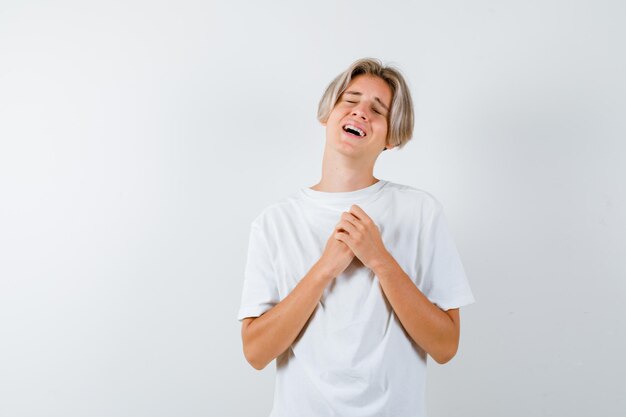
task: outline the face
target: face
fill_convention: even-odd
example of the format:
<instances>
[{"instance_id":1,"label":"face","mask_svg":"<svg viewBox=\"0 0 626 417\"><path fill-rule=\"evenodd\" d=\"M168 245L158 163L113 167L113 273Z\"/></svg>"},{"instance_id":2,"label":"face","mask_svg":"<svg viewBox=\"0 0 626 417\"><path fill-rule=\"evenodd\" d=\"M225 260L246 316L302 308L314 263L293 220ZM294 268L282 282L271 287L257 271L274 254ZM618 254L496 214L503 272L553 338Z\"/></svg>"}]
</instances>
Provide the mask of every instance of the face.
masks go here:
<instances>
[{"instance_id":1,"label":"face","mask_svg":"<svg viewBox=\"0 0 626 417\"><path fill-rule=\"evenodd\" d=\"M386 146L386 140L388 129L389 110L391 105L392 91L388 84L380 78L369 74L361 74L351 80L348 86L340 97L330 114L328 120L325 124L326 128L327 145L337 146L345 151L370 154L375 160L385 146L389 149L393 146Z\"/></svg>"}]
</instances>

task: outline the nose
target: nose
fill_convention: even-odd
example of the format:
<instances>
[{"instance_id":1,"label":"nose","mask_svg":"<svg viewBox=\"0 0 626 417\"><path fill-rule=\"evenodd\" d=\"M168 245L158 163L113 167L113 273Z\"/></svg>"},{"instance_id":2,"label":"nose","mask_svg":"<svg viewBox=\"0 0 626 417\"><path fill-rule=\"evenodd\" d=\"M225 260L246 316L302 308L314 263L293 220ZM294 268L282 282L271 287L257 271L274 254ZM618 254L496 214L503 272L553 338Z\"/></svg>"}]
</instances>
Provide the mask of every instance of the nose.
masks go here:
<instances>
[{"instance_id":1,"label":"nose","mask_svg":"<svg viewBox=\"0 0 626 417\"><path fill-rule=\"evenodd\" d=\"M362 102L361 101L358 105L353 108L352 113L353 116L361 117L363 120L367 120L369 116L366 109L367 104Z\"/></svg>"}]
</instances>

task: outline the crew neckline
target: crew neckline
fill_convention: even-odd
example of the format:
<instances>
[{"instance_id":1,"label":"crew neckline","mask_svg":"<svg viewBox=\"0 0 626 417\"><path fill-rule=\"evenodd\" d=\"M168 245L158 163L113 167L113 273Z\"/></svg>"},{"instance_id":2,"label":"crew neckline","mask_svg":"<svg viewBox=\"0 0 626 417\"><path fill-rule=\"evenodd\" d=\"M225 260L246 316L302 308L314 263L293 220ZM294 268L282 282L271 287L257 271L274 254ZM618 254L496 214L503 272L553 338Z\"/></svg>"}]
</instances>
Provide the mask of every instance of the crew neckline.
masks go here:
<instances>
[{"instance_id":1,"label":"crew neckline","mask_svg":"<svg viewBox=\"0 0 626 417\"><path fill-rule=\"evenodd\" d=\"M326 203L336 203L355 202L362 201L372 196L382 189L388 181L380 179L377 182L367 187L351 191L343 192L330 192L314 190L308 187L301 188L301 193L307 198Z\"/></svg>"}]
</instances>

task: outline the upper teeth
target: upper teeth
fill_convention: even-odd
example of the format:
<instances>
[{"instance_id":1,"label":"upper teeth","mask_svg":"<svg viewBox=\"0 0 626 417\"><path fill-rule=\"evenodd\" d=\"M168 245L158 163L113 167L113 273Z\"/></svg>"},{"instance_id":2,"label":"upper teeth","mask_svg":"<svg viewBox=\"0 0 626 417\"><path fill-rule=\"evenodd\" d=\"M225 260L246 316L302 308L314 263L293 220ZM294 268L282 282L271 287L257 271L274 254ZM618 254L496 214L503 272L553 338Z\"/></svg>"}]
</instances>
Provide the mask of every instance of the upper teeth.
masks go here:
<instances>
[{"instance_id":1,"label":"upper teeth","mask_svg":"<svg viewBox=\"0 0 626 417\"><path fill-rule=\"evenodd\" d=\"M349 124L344 127L344 129L345 129L349 128L354 130L358 132L360 136L364 136L365 135L363 131L357 127Z\"/></svg>"}]
</instances>

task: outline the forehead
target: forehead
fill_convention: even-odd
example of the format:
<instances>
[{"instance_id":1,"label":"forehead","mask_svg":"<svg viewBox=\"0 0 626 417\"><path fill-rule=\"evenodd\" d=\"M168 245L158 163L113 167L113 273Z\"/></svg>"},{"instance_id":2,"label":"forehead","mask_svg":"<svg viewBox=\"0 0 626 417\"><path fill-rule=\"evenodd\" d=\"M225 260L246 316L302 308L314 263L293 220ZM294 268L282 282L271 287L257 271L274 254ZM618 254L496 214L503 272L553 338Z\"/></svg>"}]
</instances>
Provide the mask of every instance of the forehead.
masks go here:
<instances>
[{"instance_id":1,"label":"forehead","mask_svg":"<svg viewBox=\"0 0 626 417\"><path fill-rule=\"evenodd\" d=\"M392 92L390 86L382 78L369 74L360 74L351 80L346 90L357 91L365 95L370 95L373 97L377 97L388 107L390 104L392 96Z\"/></svg>"}]
</instances>

